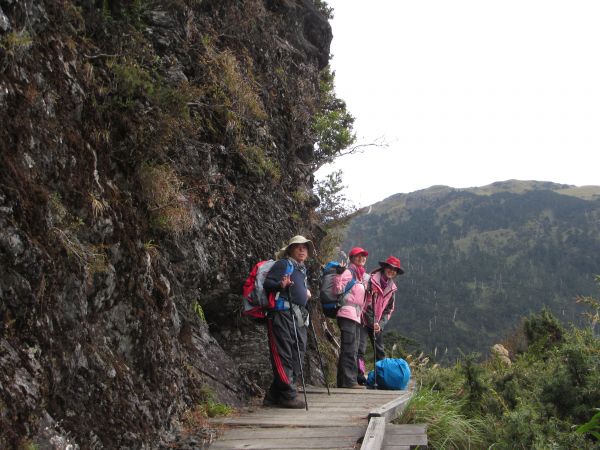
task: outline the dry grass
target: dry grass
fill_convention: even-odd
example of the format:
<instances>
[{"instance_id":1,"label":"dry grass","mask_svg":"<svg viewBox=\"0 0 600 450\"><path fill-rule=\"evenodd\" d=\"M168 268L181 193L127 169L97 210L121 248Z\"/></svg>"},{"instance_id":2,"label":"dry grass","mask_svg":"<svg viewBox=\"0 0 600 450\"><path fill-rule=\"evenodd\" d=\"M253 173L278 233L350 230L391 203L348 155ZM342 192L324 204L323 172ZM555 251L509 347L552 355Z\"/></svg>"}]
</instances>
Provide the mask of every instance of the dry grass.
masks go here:
<instances>
[{"instance_id":1,"label":"dry grass","mask_svg":"<svg viewBox=\"0 0 600 450\"><path fill-rule=\"evenodd\" d=\"M102 199L97 197L92 193L90 193L89 196L92 209L92 212L95 219L99 216L103 215L103 214L108 207L108 205L105 200Z\"/></svg>"},{"instance_id":2,"label":"dry grass","mask_svg":"<svg viewBox=\"0 0 600 450\"><path fill-rule=\"evenodd\" d=\"M191 229L195 222L191 212L189 200L182 191L183 184L174 169L168 165L154 165L144 164L140 170L139 178L142 188L142 192L147 203L153 225L160 229L179 235Z\"/></svg>"},{"instance_id":3,"label":"dry grass","mask_svg":"<svg viewBox=\"0 0 600 450\"><path fill-rule=\"evenodd\" d=\"M243 66L246 70L246 75L241 69L241 65L236 57L231 51L227 50L221 52L215 51L212 47L208 47L208 56L218 71L214 76L225 90L227 94L226 98L229 105L224 105L232 108L236 115L248 119L254 119L263 120L268 119L262 102L256 90L256 84L253 80L252 71L252 61L246 57Z\"/></svg>"}]
</instances>

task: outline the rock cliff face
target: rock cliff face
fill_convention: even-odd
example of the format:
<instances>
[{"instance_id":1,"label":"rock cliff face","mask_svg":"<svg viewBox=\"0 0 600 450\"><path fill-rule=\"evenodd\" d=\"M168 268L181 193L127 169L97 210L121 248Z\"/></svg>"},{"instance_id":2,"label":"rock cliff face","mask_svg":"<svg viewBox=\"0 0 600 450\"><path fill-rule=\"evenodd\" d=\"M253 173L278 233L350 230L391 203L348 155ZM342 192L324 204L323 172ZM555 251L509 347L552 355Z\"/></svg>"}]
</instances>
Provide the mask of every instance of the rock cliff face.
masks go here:
<instances>
[{"instance_id":1,"label":"rock cliff face","mask_svg":"<svg viewBox=\"0 0 600 450\"><path fill-rule=\"evenodd\" d=\"M300 232L319 240L312 209L319 203L312 193L314 159L311 120L319 102L319 72L328 64L331 30L326 18L310 0L255 0L69 1L0 0L0 447L62 448L69 443L82 448L153 448L182 445L182 429L199 442L199 430L185 420L197 405L211 400L241 406L270 382L268 356L263 328L239 317L241 285L253 262L270 257L289 237ZM307 363L311 377L318 376L310 359Z\"/></svg>"}]
</instances>

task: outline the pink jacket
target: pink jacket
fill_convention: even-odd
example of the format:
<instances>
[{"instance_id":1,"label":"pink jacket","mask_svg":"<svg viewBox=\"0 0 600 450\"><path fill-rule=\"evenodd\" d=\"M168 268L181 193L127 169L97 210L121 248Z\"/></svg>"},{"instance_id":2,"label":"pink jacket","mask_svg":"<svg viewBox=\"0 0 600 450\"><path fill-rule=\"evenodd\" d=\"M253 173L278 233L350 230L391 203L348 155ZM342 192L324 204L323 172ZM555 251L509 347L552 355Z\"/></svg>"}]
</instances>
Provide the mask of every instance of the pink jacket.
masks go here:
<instances>
[{"instance_id":1,"label":"pink jacket","mask_svg":"<svg viewBox=\"0 0 600 450\"><path fill-rule=\"evenodd\" d=\"M358 281L354 284L349 292L345 296L343 302L343 306L338 310L337 317L347 318L356 322L360 323L363 308L365 304L365 297L366 289L369 278L369 274L365 273L362 282ZM346 286L353 276L353 274L348 268L341 274L335 276L333 281L335 292L339 294L343 293Z\"/></svg>"},{"instance_id":2,"label":"pink jacket","mask_svg":"<svg viewBox=\"0 0 600 450\"><path fill-rule=\"evenodd\" d=\"M392 279L388 280L385 290L381 288L381 280L382 272L378 271L370 276L370 291L367 293L363 316L363 322L367 327L372 328L374 323L379 323L382 329L385 327L395 307L395 294L397 287Z\"/></svg>"}]
</instances>

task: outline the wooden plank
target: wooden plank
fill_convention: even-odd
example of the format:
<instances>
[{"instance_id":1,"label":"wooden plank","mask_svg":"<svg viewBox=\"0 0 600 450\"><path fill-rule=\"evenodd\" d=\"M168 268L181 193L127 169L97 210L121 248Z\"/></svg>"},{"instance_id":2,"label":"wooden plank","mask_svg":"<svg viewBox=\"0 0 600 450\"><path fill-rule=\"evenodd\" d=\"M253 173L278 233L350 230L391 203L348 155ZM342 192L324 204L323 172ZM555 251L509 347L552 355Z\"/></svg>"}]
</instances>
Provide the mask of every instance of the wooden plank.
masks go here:
<instances>
[{"instance_id":1,"label":"wooden plank","mask_svg":"<svg viewBox=\"0 0 600 450\"><path fill-rule=\"evenodd\" d=\"M386 421L391 419L397 408L409 399L411 394L409 391L394 391L362 390L331 388L331 395L327 394L326 388L318 388L307 386L307 393L309 410L300 409L268 408L256 405L241 411L235 416L211 419L209 423L223 427L223 434L210 448L219 449L354 449L358 440L366 434L363 445L377 445L381 446L385 440L385 433L373 429L371 433L368 428L382 422L384 431ZM424 428L413 425L406 425L403 431L395 428L388 441L394 450L404 450L404 440L411 439L426 443ZM366 419L370 414L374 414L368 424ZM396 436L402 436L396 440L391 438ZM304 398L301 391L300 398Z\"/></svg>"},{"instance_id":2,"label":"wooden plank","mask_svg":"<svg viewBox=\"0 0 600 450\"><path fill-rule=\"evenodd\" d=\"M384 449L393 448L400 446L412 445L413 446L426 446L428 442L426 432L426 425L422 424L406 424L404 425L388 424L386 428L386 432L384 440Z\"/></svg>"},{"instance_id":3,"label":"wooden plank","mask_svg":"<svg viewBox=\"0 0 600 450\"><path fill-rule=\"evenodd\" d=\"M409 391L404 390L399 390L395 391L389 390L361 389L337 388L330 388L331 396L336 395L352 395L383 396L398 396ZM307 391L307 395L312 394L323 394L327 395L327 391L326 388L316 387L311 387L307 386L306 393ZM303 395L301 389L298 390L299 395Z\"/></svg>"},{"instance_id":4,"label":"wooden plank","mask_svg":"<svg viewBox=\"0 0 600 450\"><path fill-rule=\"evenodd\" d=\"M381 417L373 417L369 420L369 424L366 432L361 446L361 450L381 450L385 434L386 423L385 418Z\"/></svg>"},{"instance_id":5,"label":"wooden plank","mask_svg":"<svg viewBox=\"0 0 600 450\"><path fill-rule=\"evenodd\" d=\"M369 417L384 417L388 422L395 418L395 417L404 407L410 398L411 394L407 392L401 396L391 401L380 407L373 410L369 412Z\"/></svg>"},{"instance_id":6,"label":"wooden plank","mask_svg":"<svg viewBox=\"0 0 600 450\"><path fill-rule=\"evenodd\" d=\"M329 403L351 403L374 402L378 404L382 404L392 400L399 397L399 395L383 396L354 396L338 395L329 397L320 395L313 395L308 395L308 401L309 405L314 402ZM303 401L304 400L303 396L300 397Z\"/></svg>"},{"instance_id":7,"label":"wooden plank","mask_svg":"<svg viewBox=\"0 0 600 450\"><path fill-rule=\"evenodd\" d=\"M274 449L272 450L284 449L354 449L356 444L356 439L348 438L335 437L333 438L294 438L266 439L252 440L248 439L234 440L218 440L209 447L212 449Z\"/></svg>"},{"instance_id":8,"label":"wooden plank","mask_svg":"<svg viewBox=\"0 0 600 450\"><path fill-rule=\"evenodd\" d=\"M428 441L426 435L402 435L388 436L386 432L384 439L384 446L400 445L417 446L415 445L426 446Z\"/></svg>"},{"instance_id":9,"label":"wooden plank","mask_svg":"<svg viewBox=\"0 0 600 450\"><path fill-rule=\"evenodd\" d=\"M365 421L366 415L363 417L356 417L334 418L326 421L322 418L310 418L302 421L292 420L289 418L271 418L267 424L263 418L250 417L242 417L228 420L227 422L211 421L211 424L218 424L220 423L235 426L261 426L266 428L273 427L316 427L339 426L346 426L354 424L359 424Z\"/></svg>"},{"instance_id":10,"label":"wooden plank","mask_svg":"<svg viewBox=\"0 0 600 450\"><path fill-rule=\"evenodd\" d=\"M389 424L386 428L386 434L426 434L427 428L427 424Z\"/></svg>"},{"instance_id":11,"label":"wooden plank","mask_svg":"<svg viewBox=\"0 0 600 450\"><path fill-rule=\"evenodd\" d=\"M411 446L409 445L397 445L399 446L393 445L384 445L382 448L382 450L411 450Z\"/></svg>"},{"instance_id":12,"label":"wooden plank","mask_svg":"<svg viewBox=\"0 0 600 450\"><path fill-rule=\"evenodd\" d=\"M252 439L259 439L287 437L294 438L307 436L312 438L329 437L351 437L356 440L363 436L367 427L366 421L364 425L331 427L308 428L304 427L294 428L275 428L241 427L225 429L223 439L241 439L245 438Z\"/></svg>"},{"instance_id":13,"label":"wooden plank","mask_svg":"<svg viewBox=\"0 0 600 450\"><path fill-rule=\"evenodd\" d=\"M242 414L216 418L211 420L211 422L221 422L246 416L261 417L267 418L274 417L284 417L297 418L298 420L302 420L307 417L323 416L325 418L332 416L359 416L367 418L369 411L369 407L338 407L340 408L316 409L307 411L303 409L300 410L288 409L266 408L261 410L256 411L250 414Z\"/></svg>"},{"instance_id":14,"label":"wooden plank","mask_svg":"<svg viewBox=\"0 0 600 450\"><path fill-rule=\"evenodd\" d=\"M325 416L330 415L359 415L367 417L372 406L368 405L360 406L331 405L327 407L318 407L309 408L309 410L295 410L271 408L254 412L252 415L259 415L267 417L272 416L297 416L301 417L308 414ZM292 411L300 411L303 413L294 412Z\"/></svg>"}]
</instances>

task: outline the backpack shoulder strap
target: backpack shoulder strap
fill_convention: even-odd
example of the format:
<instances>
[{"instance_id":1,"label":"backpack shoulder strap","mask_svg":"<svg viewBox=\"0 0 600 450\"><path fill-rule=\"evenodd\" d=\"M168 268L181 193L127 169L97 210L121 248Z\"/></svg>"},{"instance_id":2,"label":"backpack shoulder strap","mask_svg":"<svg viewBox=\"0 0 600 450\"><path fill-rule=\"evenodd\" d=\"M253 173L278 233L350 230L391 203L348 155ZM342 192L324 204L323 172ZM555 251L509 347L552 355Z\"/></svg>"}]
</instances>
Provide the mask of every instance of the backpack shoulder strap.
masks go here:
<instances>
[{"instance_id":1,"label":"backpack shoulder strap","mask_svg":"<svg viewBox=\"0 0 600 450\"><path fill-rule=\"evenodd\" d=\"M284 275L292 275L290 274L294 271L294 267L293 264L288 258L285 259L287 264L286 269Z\"/></svg>"},{"instance_id":2,"label":"backpack shoulder strap","mask_svg":"<svg viewBox=\"0 0 600 450\"><path fill-rule=\"evenodd\" d=\"M356 283L356 281L353 277L346 285L342 294L342 296L346 295L352 288Z\"/></svg>"}]
</instances>

